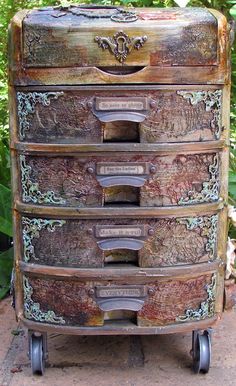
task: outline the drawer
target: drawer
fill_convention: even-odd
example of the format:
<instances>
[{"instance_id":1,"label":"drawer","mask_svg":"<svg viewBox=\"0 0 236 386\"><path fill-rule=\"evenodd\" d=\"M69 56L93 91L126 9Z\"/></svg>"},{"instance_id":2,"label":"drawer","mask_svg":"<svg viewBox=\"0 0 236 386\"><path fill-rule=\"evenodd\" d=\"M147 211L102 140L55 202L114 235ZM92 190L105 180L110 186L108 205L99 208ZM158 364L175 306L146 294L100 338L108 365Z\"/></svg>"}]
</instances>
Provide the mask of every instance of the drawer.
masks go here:
<instances>
[{"instance_id":1,"label":"drawer","mask_svg":"<svg viewBox=\"0 0 236 386\"><path fill-rule=\"evenodd\" d=\"M117 281L111 281L106 277L96 280L87 279L83 281L75 280L46 278L23 276L24 298L24 317L30 320L44 323L74 326L103 326L107 321L112 320L128 319L139 326L160 326L198 321L213 317L215 313L216 291L216 274L208 273L192 278L178 278L166 279L146 275L136 285L135 278L128 280L123 278Z\"/></svg>"},{"instance_id":2,"label":"drawer","mask_svg":"<svg viewBox=\"0 0 236 386\"><path fill-rule=\"evenodd\" d=\"M221 164L220 153L211 151L206 153L190 154L170 154L157 156L153 155L118 154L114 155L90 154L76 156L47 156L19 155L20 178L19 185L23 202L36 204L78 207L102 207L116 205L133 205L143 207L159 207L196 204L217 201L219 197L220 181L220 170Z\"/></svg>"},{"instance_id":3,"label":"drawer","mask_svg":"<svg viewBox=\"0 0 236 386\"><path fill-rule=\"evenodd\" d=\"M45 90L38 90L34 88L27 91L18 88L16 95L18 122L18 136L20 140L29 142L62 143L92 143L125 142L150 143L167 142L210 141L219 139L221 135L222 97L222 88L212 86L175 86L154 88L138 86L134 88L130 87L97 87L93 88L89 87L79 89L75 87Z\"/></svg>"},{"instance_id":4,"label":"drawer","mask_svg":"<svg viewBox=\"0 0 236 386\"><path fill-rule=\"evenodd\" d=\"M54 266L81 267L89 267L93 268L100 267L124 266L157 267L171 266L201 263L216 260L217 253L218 213L193 217L160 218L152 219L147 218L137 219L126 219L82 220L40 218L22 216L21 224L22 260L28 263Z\"/></svg>"},{"instance_id":5,"label":"drawer","mask_svg":"<svg viewBox=\"0 0 236 386\"><path fill-rule=\"evenodd\" d=\"M218 40L218 26L217 19L207 10L201 8L193 10L186 8L160 9L136 9L122 10L115 7L108 9L104 7L82 9L74 4L69 6L49 7L29 11L22 24L22 54L24 67L71 67L78 66L85 67L122 66L125 62L126 66L203 66L218 65L218 54L222 55Z\"/></svg>"}]
</instances>

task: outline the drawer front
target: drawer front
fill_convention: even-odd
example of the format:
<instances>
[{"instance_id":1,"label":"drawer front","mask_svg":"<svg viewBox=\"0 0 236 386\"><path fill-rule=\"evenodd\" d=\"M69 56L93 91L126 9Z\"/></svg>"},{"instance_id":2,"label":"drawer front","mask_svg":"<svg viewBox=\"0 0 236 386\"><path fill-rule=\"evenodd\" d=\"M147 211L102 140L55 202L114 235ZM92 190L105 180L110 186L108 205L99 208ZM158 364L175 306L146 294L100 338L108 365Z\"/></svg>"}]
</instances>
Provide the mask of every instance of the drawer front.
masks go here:
<instances>
[{"instance_id":1,"label":"drawer front","mask_svg":"<svg viewBox=\"0 0 236 386\"><path fill-rule=\"evenodd\" d=\"M146 276L139 285L127 283L124 279L117 282L112 282L107 278L95 282L90 280L82 282L78 281L32 277L23 277L24 297L24 316L28 319L39 322L62 325L87 326L103 326L106 319L116 319L117 311L122 310L130 311L138 326L157 326L198 321L215 316L216 274L205 274L198 277L192 278L166 280L155 278L150 279Z\"/></svg>"},{"instance_id":2,"label":"drawer front","mask_svg":"<svg viewBox=\"0 0 236 386\"><path fill-rule=\"evenodd\" d=\"M135 220L131 219L89 220L70 220L22 217L21 222L22 252L22 260L31 263L54 266L81 267L97 267L110 266L114 264L130 264L142 267L158 267L200 263L215 260L217 256L217 250L218 214L212 214L198 217L155 219L145 219Z\"/></svg>"},{"instance_id":3,"label":"drawer front","mask_svg":"<svg viewBox=\"0 0 236 386\"><path fill-rule=\"evenodd\" d=\"M115 142L138 142L145 143L168 142L207 141L220 139L221 133L222 97L222 89L208 86L193 88L180 88L152 90L142 89L120 91L118 88L104 91L95 88L86 90L72 90L38 91L32 90L27 92L19 90L16 94L18 119L18 135L20 140L36 142L57 143L92 143Z\"/></svg>"},{"instance_id":4,"label":"drawer front","mask_svg":"<svg viewBox=\"0 0 236 386\"><path fill-rule=\"evenodd\" d=\"M31 10L23 22L23 63L25 67L67 67L80 66L84 67L97 66L120 66L124 63L129 66L136 65L143 66L147 65L170 66L209 66L218 64L218 30L217 19L208 11L204 9L173 8L167 9L149 9L121 11L116 8L112 9L102 9L101 5L98 9L81 9L73 5L53 8L49 7L38 10Z\"/></svg>"},{"instance_id":5,"label":"drawer front","mask_svg":"<svg viewBox=\"0 0 236 386\"><path fill-rule=\"evenodd\" d=\"M96 156L92 154L76 157L68 156L54 157L30 156L20 155L19 159L21 195L23 202L46 205L55 205L77 207L98 207L116 204L133 204L137 206L157 207L198 204L217 201L219 197L220 181L220 153L213 152L198 154L174 154L159 156L148 155Z\"/></svg>"}]
</instances>

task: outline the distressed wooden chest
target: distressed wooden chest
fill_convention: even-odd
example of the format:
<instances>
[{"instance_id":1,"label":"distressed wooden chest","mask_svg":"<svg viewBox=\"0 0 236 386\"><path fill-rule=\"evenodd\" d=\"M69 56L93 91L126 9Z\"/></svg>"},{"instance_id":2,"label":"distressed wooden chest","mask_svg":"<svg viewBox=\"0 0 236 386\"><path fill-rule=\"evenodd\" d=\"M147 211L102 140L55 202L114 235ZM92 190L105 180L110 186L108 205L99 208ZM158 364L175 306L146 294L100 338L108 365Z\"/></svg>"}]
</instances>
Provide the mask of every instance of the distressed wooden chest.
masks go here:
<instances>
[{"instance_id":1,"label":"distressed wooden chest","mask_svg":"<svg viewBox=\"0 0 236 386\"><path fill-rule=\"evenodd\" d=\"M33 372L43 373L47 355L46 332L72 334L157 334L193 331L192 353L195 372L207 372L210 364L210 329L222 314L227 230L227 188L230 72L229 53L229 29L225 17L217 11L197 8L151 9L127 9L93 6L85 7L73 5L19 12L12 21L9 33L9 69L12 182L14 195L15 259L15 302L17 318L29 329L29 350Z\"/></svg>"}]
</instances>

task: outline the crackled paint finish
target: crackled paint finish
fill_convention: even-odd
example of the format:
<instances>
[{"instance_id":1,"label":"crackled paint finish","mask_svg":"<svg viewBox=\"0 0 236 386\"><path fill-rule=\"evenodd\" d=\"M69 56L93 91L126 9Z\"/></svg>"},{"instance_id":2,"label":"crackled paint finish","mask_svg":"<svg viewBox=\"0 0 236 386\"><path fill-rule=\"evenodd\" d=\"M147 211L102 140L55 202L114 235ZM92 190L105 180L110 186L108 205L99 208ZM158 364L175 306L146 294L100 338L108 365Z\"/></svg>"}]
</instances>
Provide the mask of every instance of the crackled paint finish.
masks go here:
<instances>
[{"instance_id":1,"label":"crackled paint finish","mask_svg":"<svg viewBox=\"0 0 236 386\"><path fill-rule=\"evenodd\" d=\"M79 326L98 326L103 324L103 314L94 300L89 294L89 291L91 287L89 283L83 283L75 281L61 280L57 280L45 278L35 278L31 277L26 283L27 287L26 293L27 295L26 303L29 303L29 318L36 320L37 315L37 309L44 310L42 318L48 323L56 323ZM36 303L36 318L35 316L34 309L32 309ZM51 310L53 309L55 313L51 318ZM55 314L60 316L55 318ZM45 318L46 314L47 321Z\"/></svg>"},{"instance_id":2,"label":"crackled paint finish","mask_svg":"<svg viewBox=\"0 0 236 386\"><path fill-rule=\"evenodd\" d=\"M32 319L31 302L36 303L36 319L38 316L38 309L43 310L42 320L51 323L57 323L58 320L56 315L60 315L59 319L60 323L78 326L102 326L104 322L104 314L100 309L97 303L94 294L95 287L101 286L111 288L121 285L114 280L112 283L104 277L102 281L97 280L95 285L89 282L85 282L33 277L25 280L26 293L25 297L30 306L30 313L28 317ZM146 326L150 325L155 326L179 323L178 317L185 314L186 307L190 310L198 309L199 305L199 299L203 299L210 304L210 296L212 281L212 275L203 275L196 278L181 279L175 279L164 281L155 281L147 284L144 279L141 286L151 289L148 293L141 310L137 312L137 323L141 326ZM122 284L125 288L129 284L126 279ZM39 311L39 322L42 316ZM51 313L52 308L54 310L52 315ZM206 317L210 317L209 313ZM63 323L60 318L63 318Z\"/></svg>"},{"instance_id":3,"label":"crackled paint finish","mask_svg":"<svg viewBox=\"0 0 236 386\"><path fill-rule=\"evenodd\" d=\"M24 172L23 197L28 200L40 204L50 203L53 205L64 204L77 207L96 207L116 201L130 203L138 201L139 206L170 206L179 205L183 202L187 204L199 203L216 201L219 187L219 169L215 162L218 157L216 153L206 154L185 154L161 156L137 155L122 155L122 162L139 164L147 163L151 169L152 165L156 169L147 176L143 186L139 190L138 196L133 188L112 187L104 188L100 185L96 170L97 164L102 162L109 163L116 163L118 167L121 159L117 156L107 157L94 155L75 157L58 157L24 156ZM209 191L213 185L212 194L206 195L200 192L207 190L207 185ZM195 196L195 201L191 198ZM213 167L215 171L213 176ZM188 196L191 191L191 197Z\"/></svg>"},{"instance_id":4,"label":"crackled paint finish","mask_svg":"<svg viewBox=\"0 0 236 386\"><path fill-rule=\"evenodd\" d=\"M53 220L36 218L32 218L22 217L22 228L23 250L23 258L26 263L32 259L39 260L35 254L34 239L40 239L40 232L44 229L50 232L55 232L56 227L61 227L67 222L64 220Z\"/></svg>"},{"instance_id":5,"label":"crackled paint finish","mask_svg":"<svg viewBox=\"0 0 236 386\"><path fill-rule=\"evenodd\" d=\"M212 111L213 113L213 118L211 121L211 127L214 132L215 138L218 139L220 138L221 130L221 116L222 94L222 90L217 90L213 92L209 91L177 91L177 94L190 101L191 105L196 105L201 102L204 102L205 106L207 112Z\"/></svg>"},{"instance_id":6,"label":"crackled paint finish","mask_svg":"<svg viewBox=\"0 0 236 386\"><path fill-rule=\"evenodd\" d=\"M41 104L45 107L50 105L51 99L58 99L59 96L63 95L63 92L26 92L17 92L18 119L19 123L19 136L22 141L25 137L27 132L30 128L30 124L28 120L30 115L34 114L36 112L35 107L37 104Z\"/></svg>"},{"instance_id":7,"label":"crackled paint finish","mask_svg":"<svg viewBox=\"0 0 236 386\"><path fill-rule=\"evenodd\" d=\"M180 199L178 203L180 205L194 204L198 204L204 202L208 202L215 201L219 199L219 189L220 185L219 172L219 154L216 154L213 159L213 163L209 165L209 172L210 176L209 181L203 182L202 186L203 186L202 190L199 192L194 192L190 191L188 192L186 197Z\"/></svg>"},{"instance_id":8,"label":"crackled paint finish","mask_svg":"<svg viewBox=\"0 0 236 386\"><path fill-rule=\"evenodd\" d=\"M205 299L208 297L205 287L211 283L211 275L203 275L196 278L184 279L181 280L175 279L163 282L154 283L148 287L153 289L153 295L148 297L144 304L143 308L138 313L138 325L143 326L160 326L174 323L178 323L177 318L182 315L184 315L186 309L199 309L199 299Z\"/></svg>"},{"instance_id":9,"label":"crackled paint finish","mask_svg":"<svg viewBox=\"0 0 236 386\"><path fill-rule=\"evenodd\" d=\"M102 124L93 113L97 98L114 98L114 91L104 90L97 90L94 86L94 90L65 90L55 93L41 93L31 92L17 93L19 122L20 139L28 141L54 143L101 143L106 140L105 135L113 132L106 124ZM143 143L205 141L213 140L219 137L221 129L221 90L212 90L197 91L193 89L189 91L177 91L171 88L167 90L137 90L115 91L115 98L123 97L131 99L137 97L146 98L150 107L146 113L146 119L138 125L139 141ZM203 98L196 103L189 103L191 95L206 95L206 103ZM118 122L115 129L119 132L119 126L122 134L125 126L123 122ZM217 97L210 99L209 95L216 95Z\"/></svg>"},{"instance_id":10,"label":"crackled paint finish","mask_svg":"<svg viewBox=\"0 0 236 386\"><path fill-rule=\"evenodd\" d=\"M218 221L218 215L212 215L214 216L206 217L199 217L180 219L176 220L181 224L185 224L188 230L193 230L197 228L201 229L201 233L203 236L207 236L208 240L206 246L206 250L209 254L210 258L211 261L215 259L216 258L215 254L218 228L217 229Z\"/></svg>"},{"instance_id":11,"label":"crackled paint finish","mask_svg":"<svg viewBox=\"0 0 236 386\"><path fill-rule=\"evenodd\" d=\"M24 300L24 316L28 319L33 320L39 322L57 324L65 324L65 320L61 316L57 316L54 311L50 310L44 311L41 309L41 305L37 302L35 302L32 298L34 290L30 284L29 279L23 275Z\"/></svg>"},{"instance_id":12,"label":"crackled paint finish","mask_svg":"<svg viewBox=\"0 0 236 386\"><path fill-rule=\"evenodd\" d=\"M26 163L26 159L24 155L19 156L21 176L22 196L22 200L25 202L32 202L35 204L65 204L66 201L54 193L52 190L42 193L39 188L39 184L37 182L33 182L31 179L32 168L28 165Z\"/></svg>"},{"instance_id":13,"label":"crackled paint finish","mask_svg":"<svg viewBox=\"0 0 236 386\"><path fill-rule=\"evenodd\" d=\"M143 219L135 220L131 219L109 220L68 220L62 225L61 220L51 220L53 229L49 234L47 227L47 220L42 223L40 231L37 228L37 219L23 219L23 231L25 251L25 260L32 263L40 261L42 265L75 267L86 268L96 268L103 267L106 262L114 263L117 261L125 263L130 261L144 268L157 267L174 266L188 264L195 264L210 261L216 258L215 254L217 231L217 215L212 217L205 216L188 219L177 218L169 219ZM144 231L144 236L141 236L141 240L144 240L144 246L138 251L114 250L104 251L99 248L98 242L110 237L98 237L96 234L97 227L101 228L114 227L124 228L140 226ZM195 225L189 226L189 221L194 221ZM149 234L150 229L153 234Z\"/></svg>"},{"instance_id":14,"label":"crackled paint finish","mask_svg":"<svg viewBox=\"0 0 236 386\"><path fill-rule=\"evenodd\" d=\"M206 286L207 298L205 301L201 302L200 307L195 309L188 309L186 310L184 315L178 316L176 319L177 322L181 322L196 321L203 320L207 318L213 317L215 313L215 304L216 282L216 275L215 273L212 277L211 283Z\"/></svg>"}]
</instances>

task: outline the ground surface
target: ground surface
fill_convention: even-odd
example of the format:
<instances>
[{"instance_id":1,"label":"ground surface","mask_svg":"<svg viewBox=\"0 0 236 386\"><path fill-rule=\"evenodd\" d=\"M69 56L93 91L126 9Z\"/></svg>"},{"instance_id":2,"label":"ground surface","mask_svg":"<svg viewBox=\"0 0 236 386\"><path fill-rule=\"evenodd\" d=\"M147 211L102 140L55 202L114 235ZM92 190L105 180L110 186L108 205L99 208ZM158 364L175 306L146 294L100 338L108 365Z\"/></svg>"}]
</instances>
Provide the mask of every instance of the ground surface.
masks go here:
<instances>
[{"instance_id":1,"label":"ground surface","mask_svg":"<svg viewBox=\"0 0 236 386\"><path fill-rule=\"evenodd\" d=\"M223 318L214 331L213 338L213 353L211 370L208 375L194 375L191 370L191 358L189 354L191 343L191 334L178 335L131 337L120 336L116 337L79 337L56 335L49 335L49 366L46 370L44 377L32 376L27 353L27 335L23 329L19 335L13 336L11 331L17 329L13 311L10 306L10 299L0 302L0 386L29 386L33 385L54 386L68 386L72 385L85 386L173 386L186 385L190 386L201 385L207 386L211 385L218 386L236 386L236 311L226 312Z\"/></svg>"}]
</instances>

